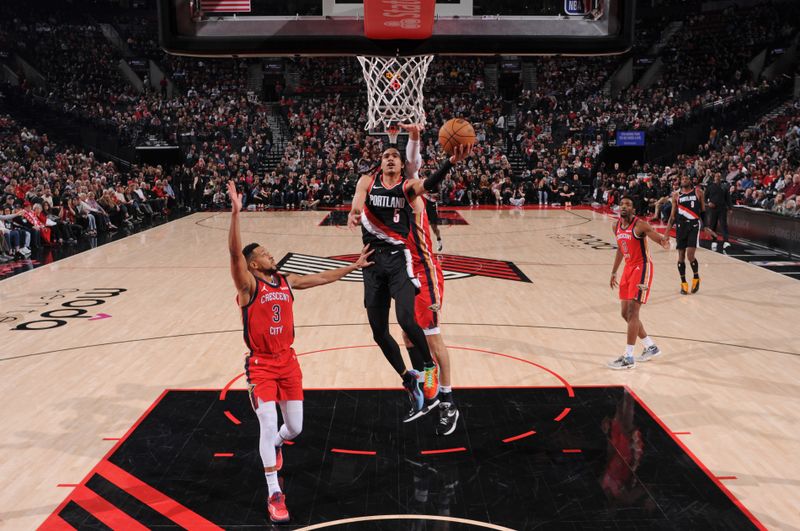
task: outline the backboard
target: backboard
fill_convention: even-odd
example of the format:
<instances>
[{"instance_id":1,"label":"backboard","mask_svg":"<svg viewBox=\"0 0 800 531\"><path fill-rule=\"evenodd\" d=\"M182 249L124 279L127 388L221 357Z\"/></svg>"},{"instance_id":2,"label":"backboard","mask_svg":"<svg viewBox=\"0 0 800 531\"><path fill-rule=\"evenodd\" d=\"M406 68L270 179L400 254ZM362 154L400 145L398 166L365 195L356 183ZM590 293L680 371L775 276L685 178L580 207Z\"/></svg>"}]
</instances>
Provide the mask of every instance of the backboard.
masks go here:
<instances>
[{"instance_id":1,"label":"backboard","mask_svg":"<svg viewBox=\"0 0 800 531\"><path fill-rule=\"evenodd\" d=\"M398 39L370 39L365 35L364 0L159 0L160 34L162 48L171 53L196 56L399 56L422 55L596 55L622 53L630 47L633 36L635 0L428 0L435 3L432 31L426 38ZM404 8L421 0L367 0L370 10ZM404 25L406 20L396 20L386 24Z\"/></svg>"}]
</instances>

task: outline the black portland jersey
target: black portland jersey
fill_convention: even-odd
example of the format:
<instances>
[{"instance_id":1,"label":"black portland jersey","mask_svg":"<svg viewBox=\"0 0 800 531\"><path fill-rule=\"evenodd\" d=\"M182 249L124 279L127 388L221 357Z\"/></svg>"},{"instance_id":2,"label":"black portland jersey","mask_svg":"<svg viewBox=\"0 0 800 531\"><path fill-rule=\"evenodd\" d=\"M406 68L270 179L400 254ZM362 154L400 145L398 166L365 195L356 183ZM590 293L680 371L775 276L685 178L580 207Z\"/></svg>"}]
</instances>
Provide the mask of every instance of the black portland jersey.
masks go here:
<instances>
[{"instance_id":1,"label":"black portland jersey","mask_svg":"<svg viewBox=\"0 0 800 531\"><path fill-rule=\"evenodd\" d=\"M687 193L679 193L678 202L677 220L679 224L684 223L688 223L693 224L699 222L701 218L702 206L698 195L695 189L694 189Z\"/></svg>"},{"instance_id":2,"label":"black portland jersey","mask_svg":"<svg viewBox=\"0 0 800 531\"><path fill-rule=\"evenodd\" d=\"M397 246L404 245L410 229L411 206L404 189L407 180L404 176L398 183L391 187L385 187L379 170L373 178L367 193L364 210L361 217L363 243L373 246Z\"/></svg>"}]
</instances>

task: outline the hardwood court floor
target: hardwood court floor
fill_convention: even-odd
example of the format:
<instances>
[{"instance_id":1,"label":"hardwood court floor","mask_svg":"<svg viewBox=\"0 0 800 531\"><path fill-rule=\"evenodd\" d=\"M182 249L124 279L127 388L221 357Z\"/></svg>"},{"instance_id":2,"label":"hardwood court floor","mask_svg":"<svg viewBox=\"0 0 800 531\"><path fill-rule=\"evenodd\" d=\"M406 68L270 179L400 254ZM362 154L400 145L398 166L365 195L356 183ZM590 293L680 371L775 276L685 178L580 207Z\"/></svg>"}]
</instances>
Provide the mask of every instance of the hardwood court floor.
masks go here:
<instances>
[{"instance_id":1,"label":"hardwood court floor","mask_svg":"<svg viewBox=\"0 0 800 531\"><path fill-rule=\"evenodd\" d=\"M723 483L769 529L800 529L800 463L795 457L800 444L800 343L800 282L704 249L698 252L703 282L698 295L679 296L674 251L652 250L656 269L652 297L642 312L643 322L665 355L625 373L603 367L624 348L624 327L616 294L607 286L613 255L610 217L588 210L461 210L469 224L444 228L445 254L512 262L532 283L490 277L492 263L476 260L476 275L446 282L443 334L453 353L455 386L554 386L560 382L551 372L488 351L525 359L555 372L574 385L628 385L715 475L724 478ZM70 491L59 484L77 484L166 388L219 389L242 371L243 341L228 268L226 242L228 213L196 214L0 282L0 378L2 385L0 459L0 527L26 530L41 524ZM306 388L398 387L398 379L376 348L350 348L373 343L362 305L363 287L359 282L342 282L296 294L297 353L334 349L301 358ZM247 213L242 220L243 240L263 242L278 260L289 252L319 258L358 253L361 237L341 227L318 226L326 214L321 212ZM305 259L310 267L324 267L328 262Z\"/></svg>"}]
</instances>

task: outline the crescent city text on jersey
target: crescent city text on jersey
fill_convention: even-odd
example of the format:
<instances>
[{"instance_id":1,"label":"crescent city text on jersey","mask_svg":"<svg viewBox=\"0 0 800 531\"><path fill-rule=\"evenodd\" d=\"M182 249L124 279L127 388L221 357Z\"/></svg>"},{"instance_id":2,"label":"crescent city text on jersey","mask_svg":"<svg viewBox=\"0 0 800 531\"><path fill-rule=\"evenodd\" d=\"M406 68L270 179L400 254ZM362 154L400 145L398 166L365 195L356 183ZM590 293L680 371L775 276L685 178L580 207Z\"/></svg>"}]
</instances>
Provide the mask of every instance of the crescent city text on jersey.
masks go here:
<instances>
[{"instance_id":1,"label":"crescent city text on jersey","mask_svg":"<svg viewBox=\"0 0 800 531\"><path fill-rule=\"evenodd\" d=\"M370 202L373 206L377 207L394 208L401 209L405 207L406 202L405 198L392 196L370 194Z\"/></svg>"},{"instance_id":2,"label":"crescent city text on jersey","mask_svg":"<svg viewBox=\"0 0 800 531\"><path fill-rule=\"evenodd\" d=\"M274 301L282 301L289 302L291 297L286 293L280 292L267 292L262 295L260 301L262 304L267 302Z\"/></svg>"}]
</instances>

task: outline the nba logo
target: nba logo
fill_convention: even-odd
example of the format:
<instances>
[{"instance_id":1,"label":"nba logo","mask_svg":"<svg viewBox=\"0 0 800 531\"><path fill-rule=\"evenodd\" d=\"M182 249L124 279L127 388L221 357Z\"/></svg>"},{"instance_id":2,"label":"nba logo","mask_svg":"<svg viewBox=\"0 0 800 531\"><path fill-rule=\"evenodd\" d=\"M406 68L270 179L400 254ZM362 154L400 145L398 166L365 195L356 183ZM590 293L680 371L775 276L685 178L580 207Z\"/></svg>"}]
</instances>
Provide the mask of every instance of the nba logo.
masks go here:
<instances>
[{"instance_id":1,"label":"nba logo","mask_svg":"<svg viewBox=\"0 0 800 531\"><path fill-rule=\"evenodd\" d=\"M564 10L567 15L574 16L585 16L590 12L585 9L585 4L584 0L564 0Z\"/></svg>"}]
</instances>

